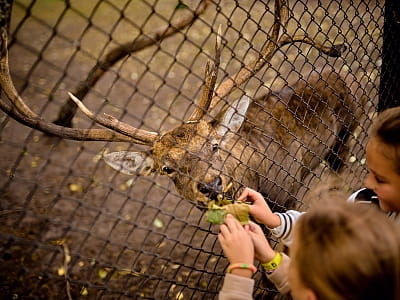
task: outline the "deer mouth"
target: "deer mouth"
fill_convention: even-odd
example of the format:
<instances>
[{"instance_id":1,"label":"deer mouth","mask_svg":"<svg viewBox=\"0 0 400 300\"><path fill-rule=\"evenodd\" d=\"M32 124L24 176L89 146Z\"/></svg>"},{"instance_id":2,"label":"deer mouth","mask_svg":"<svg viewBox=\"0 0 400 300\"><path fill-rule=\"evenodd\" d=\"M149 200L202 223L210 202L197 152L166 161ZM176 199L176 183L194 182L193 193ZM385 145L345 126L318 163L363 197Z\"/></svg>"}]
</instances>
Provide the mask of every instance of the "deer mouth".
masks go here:
<instances>
[{"instance_id":1,"label":"deer mouth","mask_svg":"<svg viewBox=\"0 0 400 300\"><path fill-rule=\"evenodd\" d=\"M201 195L202 194L208 200L207 202L211 200L218 200L218 195L219 195L223 192L223 188L222 181L221 177L216 177L214 180L208 183L200 183L197 185L197 189Z\"/></svg>"},{"instance_id":2,"label":"deer mouth","mask_svg":"<svg viewBox=\"0 0 400 300\"><path fill-rule=\"evenodd\" d=\"M210 203L213 203L219 206L229 203L233 203L232 192L232 182L225 186L222 185L222 180L218 179L208 184L200 183L197 186L197 192L198 198L197 196L198 203L203 209L209 206Z\"/></svg>"},{"instance_id":3,"label":"deer mouth","mask_svg":"<svg viewBox=\"0 0 400 300\"><path fill-rule=\"evenodd\" d=\"M202 209L206 209L211 201L217 202L221 197L222 193L218 191L211 191L204 193L205 192L200 192L198 193L197 202Z\"/></svg>"}]
</instances>

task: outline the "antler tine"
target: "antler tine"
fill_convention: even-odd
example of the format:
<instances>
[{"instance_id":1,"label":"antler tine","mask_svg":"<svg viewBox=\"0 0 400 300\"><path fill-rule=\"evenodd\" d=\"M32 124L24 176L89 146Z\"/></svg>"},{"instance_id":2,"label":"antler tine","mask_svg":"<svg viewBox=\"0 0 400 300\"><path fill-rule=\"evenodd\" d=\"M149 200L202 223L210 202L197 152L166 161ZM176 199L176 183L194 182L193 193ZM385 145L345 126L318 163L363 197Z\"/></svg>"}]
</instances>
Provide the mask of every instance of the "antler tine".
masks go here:
<instances>
[{"instance_id":1,"label":"antler tine","mask_svg":"<svg viewBox=\"0 0 400 300\"><path fill-rule=\"evenodd\" d=\"M68 139L86 141L103 141L126 142L131 142L139 144L144 144L139 141L137 141L132 138L109 130L97 129L79 129L59 126L45 121L40 118L32 118L22 114L12 107L0 100L0 109L4 111L8 115L15 120L27 126L41 131L48 134Z\"/></svg>"},{"instance_id":2,"label":"antler tine","mask_svg":"<svg viewBox=\"0 0 400 300\"><path fill-rule=\"evenodd\" d=\"M274 16L274 21L270 38L264 50L262 51L257 59L241 69L234 75L230 77L220 84L216 91L214 96L209 107L210 110L214 108L219 101L221 99L225 97L231 93L235 88L237 88L245 82L252 76L260 70L272 57L275 53L278 48L278 43L279 34L281 27L281 22L286 24L288 16L287 1L283 0L275 0Z\"/></svg>"},{"instance_id":3,"label":"antler tine","mask_svg":"<svg viewBox=\"0 0 400 300\"><path fill-rule=\"evenodd\" d=\"M101 124L105 127L120 133L127 136L134 138L134 139L150 145L153 143L158 136L158 134L154 132L147 131L140 129L134 127L126 123L120 121L114 117L105 113L104 116L105 117L97 116L94 114L76 97L71 93L69 91L68 94L70 97L77 105L85 115L97 123Z\"/></svg>"},{"instance_id":4,"label":"antler tine","mask_svg":"<svg viewBox=\"0 0 400 300\"><path fill-rule=\"evenodd\" d=\"M2 27L0 36L1 36L0 46L1 50L0 51L1 55L0 60L0 83L3 90L6 95L12 104L14 105L18 112L31 118L38 118L38 115L31 110L24 102L17 92L13 83L12 82L10 73L9 68L8 60L7 39L7 33L6 28Z\"/></svg>"},{"instance_id":5,"label":"antler tine","mask_svg":"<svg viewBox=\"0 0 400 300\"><path fill-rule=\"evenodd\" d=\"M64 138L76 140L99 141L128 142L147 145L152 143L151 139L143 139L114 132L107 129L79 129L60 126L46 121L41 118L28 107L18 93L15 87L10 74L9 67L7 45L7 33L5 28L1 28L0 37L0 86L10 102L12 106L4 102L0 96L0 109L12 118L21 123L27 126L41 131L48 134Z\"/></svg>"},{"instance_id":6,"label":"antler tine","mask_svg":"<svg viewBox=\"0 0 400 300\"><path fill-rule=\"evenodd\" d=\"M277 51L282 47L289 44L293 44L297 42L302 42L308 44L326 54L332 57L339 57L346 48L345 44L338 44L331 47L324 46L320 43L316 42L305 36L300 36L300 35L292 37L288 36L284 30L280 33L281 27L286 28L289 16L288 1L286 0L275 0L274 16L274 23L272 27L272 32L269 40L265 48L257 59L244 67L235 74L227 79L219 85L208 109L211 110L217 105L221 98L223 98L230 94L234 89L240 86L249 79L270 61Z\"/></svg>"},{"instance_id":7,"label":"antler tine","mask_svg":"<svg viewBox=\"0 0 400 300\"><path fill-rule=\"evenodd\" d=\"M217 78L219 65L220 63L220 58L222 50L221 25L220 25L218 29L216 40L215 49L215 53L214 62L207 61L205 72L205 77L204 84L201 97L198 104L196 108L191 115L188 120L188 122L194 122L200 120L208 110L213 96Z\"/></svg>"},{"instance_id":8,"label":"antler tine","mask_svg":"<svg viewBox=\"0 0 400 300\"><path fill-rule=\"evenodd\" d=\"M317 42L312 40L308 37L303 35L296 35L292 37L288 36L286 36L282 37L279 42L279 47L281 47L288 44L293 44L297 42L300 42L308 44L322 52L327 55L331 57L340 57L343 52L347 49L347 47L344 43L338 44L336 44L331 47L325 46L320 43Z\"/></svg>"}]
</instances>

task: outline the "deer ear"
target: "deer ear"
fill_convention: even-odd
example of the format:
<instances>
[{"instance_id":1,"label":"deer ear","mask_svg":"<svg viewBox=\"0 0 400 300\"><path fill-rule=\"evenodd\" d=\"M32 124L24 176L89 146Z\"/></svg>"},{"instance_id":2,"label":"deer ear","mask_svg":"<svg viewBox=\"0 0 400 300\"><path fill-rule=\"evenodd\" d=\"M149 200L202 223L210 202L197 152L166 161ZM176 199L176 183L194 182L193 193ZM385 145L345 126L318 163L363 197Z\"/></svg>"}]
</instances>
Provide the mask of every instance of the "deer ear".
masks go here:
<instances>
[{"instance_id":1,"label":"deer ear","mask_svg":"<svg viewBox=\"0 0 400 300\"><path fill-rule=\"evenodd\" d=\"M117 152L114 152L104 155L104 159L107 164L113 168L125 174L130 175L139 175L146 176L150 175L153 168L154 161L148 153L144 152L138 152L121 151Z\"/></svg>"},{"instance_id":2,"label":"deer ear","mask_svg":"<svg viewBox=\"0 0 400 300\"><path fill-rule=\"evenodd\" d=\"M245 119L245 116L250 103L249 97L244 96L234 101L222 115L219 123L216 129L217 133L222 137L226 134L228 130L232 132L237 132Z\"/></svg>"}]
</instances>

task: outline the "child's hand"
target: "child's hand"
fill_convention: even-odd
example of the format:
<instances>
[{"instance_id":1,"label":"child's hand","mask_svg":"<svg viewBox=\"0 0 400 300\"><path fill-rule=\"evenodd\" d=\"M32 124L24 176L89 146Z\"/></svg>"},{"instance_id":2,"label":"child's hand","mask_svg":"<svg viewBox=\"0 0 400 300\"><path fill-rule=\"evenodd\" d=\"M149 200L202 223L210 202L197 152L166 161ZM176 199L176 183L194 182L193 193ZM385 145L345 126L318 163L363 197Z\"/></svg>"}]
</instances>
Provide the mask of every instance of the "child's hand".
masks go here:
<instances>
[{"instance_id":1,"label":"child's hand","mask_svg":"<svg viewBox=\"0 0 400 300\"><path fill-rule=\"evenodd\" d=\"M262 263L264 263L269 261L273 259L276 253L275 252L271 247L263 231L259 225L255 223L250 221L250 223L249 224L244 226L245 230L247 231L251 238L254 246L255 256L256 259Z\"/></svg>"},{"instance_id":2,"label":"child's hand","mask_svg":"<svg viewBox=\"0 0 400 300\"><path fill-rule=\"evenodd\" d=\"M218 236L219 241L223 249L225 256L227 257L231 264L240 263L254 263L254 248L252 240L248 233L239 222L232 215L228 214L225 219L225 223L220 226L220 232Z\"/></svg>"},{"instance_id":3,"label":"child's hand","mask_svg":"<svg viewBox=\"0 0 400 300\"><path fill-rule=\"evenodd\" d=\"M252 202L252 205L249 205L249 211L252 216L259 222L263 223L265 225L270 228L274 228L280 226L280 220L279 216L275 215L271 210L261 194L252 189L246 187L238 199L243 202Z\"/></svg>"}]
</instances>

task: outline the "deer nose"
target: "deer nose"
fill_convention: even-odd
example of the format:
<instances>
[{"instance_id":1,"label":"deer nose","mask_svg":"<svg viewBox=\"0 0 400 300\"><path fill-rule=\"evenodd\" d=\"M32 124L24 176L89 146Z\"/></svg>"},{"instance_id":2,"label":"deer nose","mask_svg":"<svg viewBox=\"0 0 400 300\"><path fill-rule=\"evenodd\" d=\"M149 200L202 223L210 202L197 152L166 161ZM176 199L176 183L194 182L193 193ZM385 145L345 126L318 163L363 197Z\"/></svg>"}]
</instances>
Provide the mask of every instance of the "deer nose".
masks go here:
<instances>
[{"instance_id":1,"label":"deer nose","mask_svg":"<svg viewBox=\"0 0 400 300\"><path fill-rule=\"evenodd\" d=\"M198 190L203 194L207 196L208 196L208 198L216 200L217 199L217 195L222 192L222 181L221 177L216 177L212 182L206 183L199 183L198 186Z\"/></svg>"}]
</instances>

